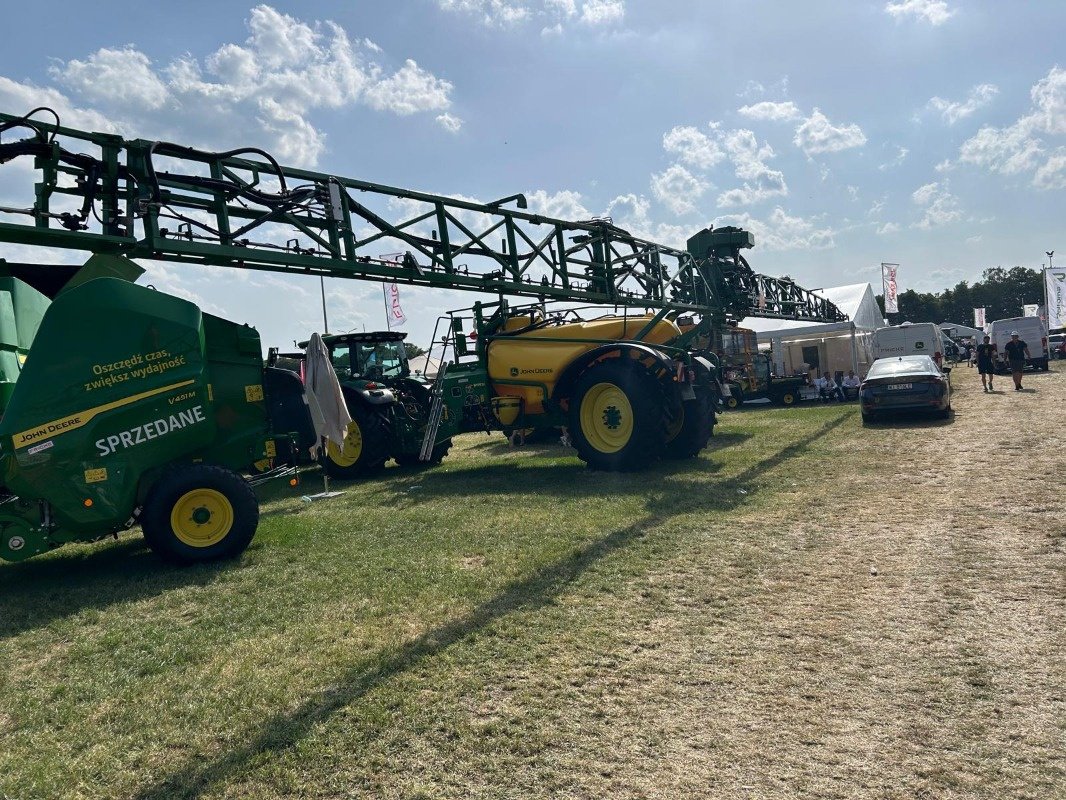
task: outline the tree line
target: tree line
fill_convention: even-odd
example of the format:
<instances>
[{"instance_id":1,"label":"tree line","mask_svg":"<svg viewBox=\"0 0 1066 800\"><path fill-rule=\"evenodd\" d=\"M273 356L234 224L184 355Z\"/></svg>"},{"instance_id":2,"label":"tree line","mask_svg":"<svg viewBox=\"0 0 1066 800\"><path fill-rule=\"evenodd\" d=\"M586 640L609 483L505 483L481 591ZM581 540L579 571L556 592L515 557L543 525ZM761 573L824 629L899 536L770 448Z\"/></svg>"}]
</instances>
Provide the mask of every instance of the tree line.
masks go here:
<instances>
[{"instance_id":1,"label":"tree line","mask_svg":"<svg viewBox=\"0 0 1066 800\"><path fill-rule=\"evenodd\" d=\"M985 269L981 279L971 284L966 281L959 282L956 286L937 293L926 293L908 290L898 294L899 313L891 316L890 324L897 324L904 321L941 323L945 321L973 326L973 308L986 307L986 321L1022 316L1024 304L1043 304L1043 275L1039 270L1017 266L1008 269L999 266ZM884 300L882 294L875 297L884 316Z\"/></svg>"}]
</instances>

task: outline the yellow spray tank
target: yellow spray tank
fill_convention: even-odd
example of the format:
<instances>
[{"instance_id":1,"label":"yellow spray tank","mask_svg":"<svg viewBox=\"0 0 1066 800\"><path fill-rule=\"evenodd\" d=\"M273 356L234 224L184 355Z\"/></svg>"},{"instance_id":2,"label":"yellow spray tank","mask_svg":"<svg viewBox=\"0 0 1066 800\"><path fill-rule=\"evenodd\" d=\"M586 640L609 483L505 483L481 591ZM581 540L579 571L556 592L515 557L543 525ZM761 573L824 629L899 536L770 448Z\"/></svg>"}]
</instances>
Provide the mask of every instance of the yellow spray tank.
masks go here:
<instances>
[{"instance_id":1,"label":"yellow spray tank","mask_svg":"<svg viewBox=\"0 0 1066 800\"><path fill-rule=\"evenodd\" d=\"M502 332L514 332L513 336L493 339L487 346L488 375L498 398L520 398L525 414L533 415L545 413L544 401L554 395L556 384L568 366L581 356L608 341L632 340L654 320L653 315L603 317L591 320L553 325L539 325L540 319L528 316L510 317L503 326ZM663 345L677 338L682 333L674 322L660 319L641 337L641 341L650 345ZM507 425L513 422L518 406L501 400L496 403L501 423Z\"/></svg>"}]
</instances>

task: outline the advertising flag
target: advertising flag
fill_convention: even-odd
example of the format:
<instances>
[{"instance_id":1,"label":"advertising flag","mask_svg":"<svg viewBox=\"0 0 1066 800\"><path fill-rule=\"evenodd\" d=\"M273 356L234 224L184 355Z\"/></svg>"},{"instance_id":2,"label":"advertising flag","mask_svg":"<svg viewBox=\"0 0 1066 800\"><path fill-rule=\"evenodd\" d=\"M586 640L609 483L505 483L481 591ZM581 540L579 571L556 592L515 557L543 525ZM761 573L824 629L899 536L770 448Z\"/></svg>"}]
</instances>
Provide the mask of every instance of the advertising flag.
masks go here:
<instances>
[{"instance_id":1,"label":"advertising flag","mask_svg":"<svg viewBox=\"0 0 1066 800\"><path fill-rule=\"evenodd\" d=\"M1049 269L1045 272L1047 307L1047 327L1051 330L1066 327L1066 270L1059 270Z\"/></svg>"},{"instance_id":2,"label":"advertising flag","mask_svg":"<svg viewBox=\"0 0 1066 800\"><path fill-rule=\"evenodd\" d=\"M985 328L985 313L986 309L982 307L983 308L974 308L974 327L984 331Z\"/></svg>"},{"instance_id":3,"label":"advertising flag","mask_svg":"<svg viewBox=\"0 0 1066 800\"><path fill-rule=\"evenodd\" d=\"M403 325L407 322L407 318L401 306L399 295L398 285L394 282L387 285L389 324L390 330L393 325Z\"/></svg>"},{"instance_id":4,"label":"advertising flag","mask_svg":"<svg viewBox=\"0 0 1066 800\"><path fill-rule=\"evenodd\" d=\"M897 278L898 264L891 264L882 262L883 292L885 311L886 314L898 313L898 291Z\"/></svg>"}]
</instances>

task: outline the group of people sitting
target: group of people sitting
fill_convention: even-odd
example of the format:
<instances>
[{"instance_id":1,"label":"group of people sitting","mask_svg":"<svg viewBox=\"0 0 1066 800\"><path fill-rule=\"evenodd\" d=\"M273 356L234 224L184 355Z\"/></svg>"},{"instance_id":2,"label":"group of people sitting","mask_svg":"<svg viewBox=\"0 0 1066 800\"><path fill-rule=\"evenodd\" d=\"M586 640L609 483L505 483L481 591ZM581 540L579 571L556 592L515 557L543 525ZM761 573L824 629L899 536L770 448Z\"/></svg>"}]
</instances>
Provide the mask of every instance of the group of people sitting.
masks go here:
<instances>
[{"instance_id":1,"label":"group of people sitting","mask_svg":"<svg viewBox=\"0 0 1066 800\"><path fill-rule=\"evenodd\" d=\"M847 374L838 382L830 372L823 372L821 376L813 379L812 384L818 391L819 399L823 402L830 402L834 400L843 402L857 398L861 380L855 374L853 370L849 370Z\"/></svg>"}]
</instances>

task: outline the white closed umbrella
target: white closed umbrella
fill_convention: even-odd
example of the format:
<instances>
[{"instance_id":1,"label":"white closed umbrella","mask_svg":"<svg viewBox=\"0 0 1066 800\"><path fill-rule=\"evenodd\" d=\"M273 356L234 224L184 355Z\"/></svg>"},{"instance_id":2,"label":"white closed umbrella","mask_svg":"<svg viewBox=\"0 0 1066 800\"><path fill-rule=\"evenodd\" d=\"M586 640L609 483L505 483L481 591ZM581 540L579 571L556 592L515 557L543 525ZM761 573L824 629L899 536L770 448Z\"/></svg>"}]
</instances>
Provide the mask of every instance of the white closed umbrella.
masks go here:
<instances>
[{"instance_id":1,"label":"white closed umbrella","mask_svg":"<svg viewBox=\"0 0 1066 800\"><path fill-rule=\"evenodd\" d=\"M329 351L318 332L310 336L306 351L305 376L305 388L312 411L317 406L319 414L312 413L318 442L325 438L341 447L343 443L351 417L345 402L339 381L331 361ZM318 444L312 451L317 452Z\"/></svg>"}]
</instances>

